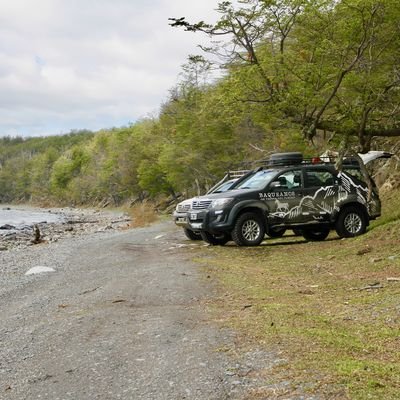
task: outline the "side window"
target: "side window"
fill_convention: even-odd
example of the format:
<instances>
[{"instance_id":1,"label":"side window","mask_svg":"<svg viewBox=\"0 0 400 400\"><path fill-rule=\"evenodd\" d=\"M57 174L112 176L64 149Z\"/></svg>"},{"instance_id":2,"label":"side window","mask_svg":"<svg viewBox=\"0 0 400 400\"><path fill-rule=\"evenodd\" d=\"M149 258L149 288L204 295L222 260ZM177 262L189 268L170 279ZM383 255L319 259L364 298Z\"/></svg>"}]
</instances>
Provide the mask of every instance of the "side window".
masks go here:
<instances>
[{"instance_id":1,"label":"side window","mask_svg":"<svg viewBox=\"0 0 400 400\"><path fill-rule=\"evenodd\" d=\"M279 186L277 187L284 189L291 189L300 188L301 186L301 170L290 170L292 171L287 171L280 175L273 181L278 182L279 182Z\"/></svg>"},{"instance_id":2,"label":"side window","mask_svg":"<svg viewBox=\"0 0 400 400\"><path fill-rule=\"evenodd\" d=\"M305 187L307 188L316 187L331 186L335 184L335 177L331 172L324 170L306 170L305 173Z\"/></svg>"},{"instance_id":3,"label":"side window","mask_svg":"<svg viewBox=\"0 0 400 400\"><path fill-rule=\"evenodd\" d=\"M343 170L345 172L352 176L361 181L365 181L365 179L362 174L360 170L361 169L355 168L348 168L344 167Z\"/></svg>"}]
</instances>

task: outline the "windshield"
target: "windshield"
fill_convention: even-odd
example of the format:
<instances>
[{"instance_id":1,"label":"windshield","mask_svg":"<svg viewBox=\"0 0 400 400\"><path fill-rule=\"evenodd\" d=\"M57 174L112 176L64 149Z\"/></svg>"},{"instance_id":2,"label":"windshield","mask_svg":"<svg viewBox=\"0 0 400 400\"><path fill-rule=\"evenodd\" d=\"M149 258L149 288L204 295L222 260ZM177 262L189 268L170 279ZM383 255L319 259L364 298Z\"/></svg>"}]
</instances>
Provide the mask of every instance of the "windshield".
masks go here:
<instances>
[{"instance_id":1,"label":"windshield","mask_svg":"<svg viewBox=\"0 0 400 400\"><path fill-rule=\"evenodd\" d=\"M225 182L216 188L212 193L219 193L224 192L230 189L234 183L235 181L236 180L232 180Z\"/></svg>"},{"instance_id":2,"label":"windshield","mask_svg":"<svg viewBox=\"0 0 400 400\"><path fill-rule=\"evenodd\" d=\"M234 189L263 189L271 180L276 174L278 172L275 170L261 170L250 176L246 179L241 182L236 186L235 185Z\"/></svg>"}]
</instances>

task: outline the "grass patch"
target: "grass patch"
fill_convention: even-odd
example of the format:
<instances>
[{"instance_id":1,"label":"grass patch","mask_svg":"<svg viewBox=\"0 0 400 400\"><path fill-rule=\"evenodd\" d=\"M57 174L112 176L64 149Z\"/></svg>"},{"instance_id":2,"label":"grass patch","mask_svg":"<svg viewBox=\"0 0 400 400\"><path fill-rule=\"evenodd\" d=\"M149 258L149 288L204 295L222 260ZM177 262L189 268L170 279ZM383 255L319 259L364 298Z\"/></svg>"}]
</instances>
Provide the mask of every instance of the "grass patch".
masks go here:
<instances>
[{"instance_id":1,"label":"grass patch","mask_svg":"<svg viewBox=\"0 0 400 400\"><path fill-rule=\"evenodd\" d=\"M143 202L136 204L127 210L127 212L130 216L132 220L129 227L142 227L147 226L154 222L158 219L158 215L155 209L154 204L148 201L143 201Z\"/></svg>"},{"instance_id":2,"label":"grass patch","mask_svg":"<svg viewBox=\"0 0 400 400\"><path fill-rule=\"evenodd\" d=\"M200 257L198 261L205 265L209 274L216 277L224 294L215 304L217 318L242 333L243 345L256 343L283 352L286 362L275 367L268 377L277 381L288 380L305 392L323 394L323 398L352 399L400 399L400 282L392 278L400 278L400 220L387 218L385 224L376 225L366 234L357 238L341 240L333 232L325 242L305 242L303 238L289 235L281 239L265 241L262 246L254 248L240 248L233 245L207 248L207 257ZM286 390L282 395L273 398L289 398Z\"/></svg>"},{"instance_id":3,"label":"grass patch","mask_svg":"<svg viewBox=\"0 0 400 400\"><path fill-rule=\"evenodd\" d=\"M384 206L382 216L371 224L371 229L374 229L375 227L385 225L391 222L400 220L400 187L394 190L384 194L382 197L383 208Z\"/></svg>"}]
</instances>

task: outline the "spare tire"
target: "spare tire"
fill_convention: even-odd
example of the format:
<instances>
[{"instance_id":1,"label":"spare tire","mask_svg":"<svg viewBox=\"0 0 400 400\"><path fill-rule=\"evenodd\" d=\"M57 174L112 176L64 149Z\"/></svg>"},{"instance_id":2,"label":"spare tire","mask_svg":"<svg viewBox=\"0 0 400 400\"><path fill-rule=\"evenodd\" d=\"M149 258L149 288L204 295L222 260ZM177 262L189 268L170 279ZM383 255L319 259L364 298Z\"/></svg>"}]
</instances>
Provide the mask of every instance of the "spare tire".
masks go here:
<instances>
[{"instance_id":1,"label":"spare tire","mask_svg":"<svg viewBox=\"0 0 400 400\"><path fill-rule=\"evenodd\" d=\"M271 155L269 159L269 163L272 165L292 165L301 164L303 160L303 156L301 152L287 152L285 153L275 153Z\"/></svg>"}]
</instances>

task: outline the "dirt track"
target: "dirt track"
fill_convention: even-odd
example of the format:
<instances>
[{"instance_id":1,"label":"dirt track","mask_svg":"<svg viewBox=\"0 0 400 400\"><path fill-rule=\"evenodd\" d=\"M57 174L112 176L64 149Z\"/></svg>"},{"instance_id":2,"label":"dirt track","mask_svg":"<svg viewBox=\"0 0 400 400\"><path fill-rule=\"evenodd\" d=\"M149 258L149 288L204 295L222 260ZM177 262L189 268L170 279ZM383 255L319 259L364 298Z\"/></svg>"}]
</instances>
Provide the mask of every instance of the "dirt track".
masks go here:
<instances>
[{"instance_id":1,"label":"dirt track","mask_svg":"<svg viewBox=\"0 0 400 400\"><path fill-rule=\"evenodd\" d=\"M238 360L219 350L233 347L234 334L211 323L203 303L213 292L203 272L189 260L192 254L181 232L169 222L124 232L92 235L80 240L68 240L58 244L42 245L19 252L8 252L0 255L6 266L0 289L0 398L9 399L189 399L240 399L255 382L247 376L257 355L251 354L252 361ZM26 269L39 265L54 268L55 272L25 276Z\"/></svg>"}]
</instances>

